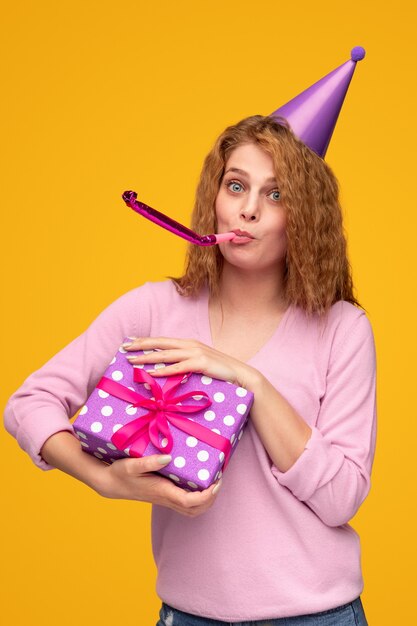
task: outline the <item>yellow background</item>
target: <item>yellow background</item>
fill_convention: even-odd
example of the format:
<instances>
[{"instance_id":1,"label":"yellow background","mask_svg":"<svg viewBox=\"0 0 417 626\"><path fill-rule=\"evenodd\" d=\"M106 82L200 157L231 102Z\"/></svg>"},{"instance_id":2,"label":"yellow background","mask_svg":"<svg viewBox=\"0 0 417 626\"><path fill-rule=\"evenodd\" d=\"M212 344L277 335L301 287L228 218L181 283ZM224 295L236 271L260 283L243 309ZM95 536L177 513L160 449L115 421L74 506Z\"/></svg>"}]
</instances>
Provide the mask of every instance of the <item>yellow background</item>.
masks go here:
<instances>
[{"instance_id":1,"label":"yellow background","mask_svg":"<svg viewBox=\"0 0 417 626\"><path fill-rule=\"evenodd\" d=\"M348 59L353 45L364 45L368 55L357 67L326 158L341 183L350 255L358 298L365 307L374 329L378 359L378 438L371 492L352 523L361 536L365 588L362 597L370 626L414 624L415 590L415 399L409 392L415 385L415 265L416 195L415 166L416 56L415 11L412 2L310 2L245 1L219 2L67 1L17 1L3 5L0 38L2 70L1 261L2 272L2 407L27 376L83 331L112 300L147 280L157 280L182 272L185 243L125 208L120 196L125 189L136 189L145 202L187 224L203 159L219 133L228 125L254 113L268 114ZM2 493L2 568L0 586L3 624L32 626L83 625L100 622L151 626L156 624L160 603L154 589L156 573L150 546L150 506L143 503L107 500L60 471L43 472L36 468L3 428L1 432Z\"/></svg>"}]
</instances>

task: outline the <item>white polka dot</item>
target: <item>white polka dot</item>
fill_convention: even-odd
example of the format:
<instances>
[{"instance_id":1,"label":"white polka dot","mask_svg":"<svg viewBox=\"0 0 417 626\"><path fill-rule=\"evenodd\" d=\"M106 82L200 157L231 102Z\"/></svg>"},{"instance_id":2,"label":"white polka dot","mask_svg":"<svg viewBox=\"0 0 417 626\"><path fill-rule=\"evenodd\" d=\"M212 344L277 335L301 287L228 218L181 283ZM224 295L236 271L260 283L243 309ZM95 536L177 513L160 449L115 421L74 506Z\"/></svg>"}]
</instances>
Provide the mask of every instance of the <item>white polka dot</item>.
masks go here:
<instances>
[{"instance_id":1,"label":"white polka dot","mask_svg":"<svg viewBox=\"0 0 417 626\"><path fill-rule=\"evenodd\" d=\"M164 363L158 363L154 365L154 369L158 369L165 368L166 366L166 364Z\"/></svg>"},{"instance_id":2,"label":"white polka dot","mask_svg":"<svg viewBox=\"0 0 417 626\"><path fill-rule=\"evenodd\" d=\"M121 424L115 424L112 429L114 434L116 432L120 429L124 426Z\"/></svg>"},{"instance_id":3,"label":"white polka dot","mask_svg":"<svg viewBox=\"0 0 417 626\"><path fill-rule=\"evenodd\" d=\"M213 421L216 417L215 411L209 410L204 413L204 418L208 421Z\"/></svg>"},{"instance_id":4,"label":"white polka dot","mask_svg":"<svg viewBox=\"0 0 417 626\"><path fill-rule=\"evenodd\" d=\"M243 434L243 430L241 430L238 436L239 441L240 440Z\"/></svg>"},{"instance_id":5,"label":"white polka dot","mask_svg":"<svg viewBox=\"0 0 417 626\"><path fill-rule=\"evenodd\" d=\"M132 387L130 386L127 388L133 391L134 391L136 390Z\"/></svg>"},{"instance_id":6,"label":"white polka dot","mask_svg":"<svg viewBox=\"0 0 417 626\"><path fill-rule=\"evenodd\" d=\"M135 368L142 369L144 368L144 364L134 364L133 367Z\"/></svg>"},{"instance_id":7,"label":"white polka dot","mask_svg":"<svg viewBox=\"0 0 417 626\"><path fill-rule=\"evenodd\" d=\"M149 383L144 383L144 387L149 390L151 389L151 387Z\"/></svg>"},{"instance_id":8,"label":"white polka dot","mask_svg":"<svg viewBox=\"0 0 417 626\"><path fill-rule=\"evenodd\" d=\"M130 448L126 448L125 450L124 448L124 453L129 456L130 452Z\"/></svg>"},{"instance_id":9,"label":"white polka dot","mask_svg":"<svg viewBox=\"0 0 417 626\"><path fill-rule=\"evenodd\" d=\"M96 449L103 454L107 454L107 451L103 448L100 447Z\"/></svg>"},{"instance_id":10,"label":"white polka dot","mask_svg":"<svg viewBox=\"0 0 417 626\"><path fill-rule=\"evenodd\" d=\"M197 457L201 462L203 462L207 461L209 457L209 453L207 452L208 451L202 450L198 452Z\"/></svg>"},{"instance_id":11,"label":"white polka dot","mask_svg":"<svg viewBox=\"0 0 417 626\"><path fill-rule=\"evenodd\" d=\"M185 467L186 461L184 457L179 456L174 459L174 465L179 468Z\"/></svg>"},{"instance_id":12,"label":"white polka dot","mask_svg":"<svg viewBox=\"0 0 417 626\"><path fill-rule=\"evenodd\" d=\"M231 439L230 437L230 442L233 443L235 439L235 434L232 434Z\"/></svg>"},{"instance_id":13,"label":"white polka dot","mask_svg":"<svg viewBox=\"0 0 417 626\"><path fill-rule=\"evenodd\" d=\"M87 405L84 405L81 409L79 413L79 415L83 415L88 412L88 408Z\"/></svg>"},{"instance_id":14,"label":"white polka dot","mask_svg":"<svg viewBox=\"0 0 417 626\"><path fill-rule=\"evenodd\" d=\"M235 423L235 419L232 415L228 415L224 417L223 421L226 426L231 426Z\"/></svg>"},{"instance_id":15,"label":"white polka dot","mask_svg":"<svg viewBox=\"0 0 417 626\"><path fill-rule=\"evenodd\" d=\"M184 383L188 382L189 376L185 374L183 377L182 381L181 379L181 384L186 384Z\"/></svg>"},{"instance_id":16,"label":"white polka dot","mask_svg":"<svg viewBox=\"0 0 417 626\"><path fill-rule=\"evenodd\" d=\"M202 469L198 471L198 478L201 480L207 480L209 477L209 471L206 469Z\"/></svg>"},{"instance_id":17,"label":"white polka dot","mask_svg":"<svg viewBox=\"0 0 417 626\"><path fill-rule=\"evenodd\" d=\"M131 415L135 415L137 412L137 407L135 407L131 405L128 405L125 410L126 414Z\"/></svg>"},{"instance_id":18,"label":"white polka dot","mask_svg":"<svg viewBox=\"0 0 417 626\"><path fill-rule=\"evenodd\" d=\"M167 438L163 438L161 442L161 446L164 447L166 447L168 444L168 440Z\"/></svg>"},{"instance_id":19,"label":"white polka dot","mask_svg":"<svg viewBox=\"0 0 417 626\"><path fill-rule=\"evenodd\" d=\"M82 441L83 442L80 442L82 446L88 448L89 446L86 442Z\"/></svg>"},{"instance_id":20,"label":"white polka dot","mask_svg":"<svg viewBox=\"0 0 417 626\"><path fill-rule=\"evenodd\" d=\"M201 381L204 385L208 385L211 384L212 380L213 379L207 376L203 376L201 377Z\"/></svg>"},{"instance_id":21,"label":"white polka dot","mask_svg":"<svg viewBox=\"0 0 417 626\"><path fill-rule=\"evenodd\" d=\"M193 398L193 399L198 401L199 400L200 400L204 397L201 395L196 395L191 397Z\"/></svg>"},{"instance_id":22,"label":"white polka dot","mask_svg":"<svg viewBox=\"0 0 417 626\"><path fill-rule=\"evenodd\" d=\"M221 434L220 430L216 428L214 428L210 430L212 430L212 431L218 434Z\"/></svg>"},{"instance_id":23,"label":"white polka dot","mask_svg":"<svg viewBox=\"0 0 417 626\"><path fill-rule=\"evenodd\" d=\"M80 437L84 439L87 439L87 435L80 431L76 431L76 434Z\"/></svg>"},{"instance_id":24,"label":"white polka dot","mask_svg":"<svg viewBox=\"0 0 417 626\"><path fill-rule=\"evenodd\" d=\"M199 487L195 484L195 483L191 481L187 481L187 483L190 487L195 488Z\"/></svg>"},{"instance_id":25,"label":"white polka dot","mask_svg":"<svg viewBox=\"0 0 417 626\"><path fill-rule=\"evenodd\" d=\"M100 453L96 452L94 452L94 456L95 456L100 459L104 458L103 457Z\"/></svg>"},{"instance_id":26,"label":"white polka dot","mask_svg":"<svg viewBox=\"0 0 417 626\"><path fill-rule=\"evenodd\" d=\"M247 390L241 387L238 387L236 390L236 395L240 397L245 397L247 394Z\"/></svg>"},{"instance_id":27,"label":"white polka dot","mask_svg":"<svg viewBox=\"0 0 417 626\"><path fill-rule=\"evenodd\" d=\"M121 353L125 353L127 352L121 345L119 348L119 352Z\"/></svg>"},{"instance_id":28,"label":"white polka dot","mask_svg":"<svg viewBox=\"0 0 417 626\"><path fill-rule=\"evenodd\" d=\"M225 458L225 454L222 452L220 452L219 457L220 462L223 462Z\"/></svg>"},{"instance_id":29,"label":"white polka dot","mask_svg":"<svg viewBox=\"0 0 417 626\"><path fill-rule=\"evenodd\" d=\"M213 400L214 398L215 402L220 403L224 401L225 397L225 395L221 392L217 392L213 395Z\"/></svg>"},{"instance_id":30,"label":"white polka dot","mask_svg":"<svg viewBox=\"0 0 417 626\"><path fill-rule=\"evenodd\" d=\"M177 476L173 474L169 474L168 476L172 479L178 482L180 481L180 478Z\"/></svg>"},{"instance_id":31,"label":"white polka dot","mask_svg":"<svg viewBox=\"0 0 417 626\"><path fill-rule=\"evenodd\" d=\"M121 371L117 370L114 370L111 375L113 379L113 380L118 381L122 379L123 379L123 374Z\"/></svg>"},{"instance_id":32,"label":"white polka dot","mask_svg":"<svg viewBox=\"0 0 417 626\"><path fill-rule=\"evenodd\" d=\"M186 440L186 445L190 447L194 447L197 445L198 441L195 437L191 436L188 436Z\"/></svg>"},{"instance_id":33,"label":"white polka dot","mask_svg":"<svg viewBox=\"0 0 417 626\"><path fill-rule=\"evenodd\" d=\"M236 408L237 412L242 415L245 414L245 413L247 409L247 405L243 404L239 404Z\"/></svg>"},{"instance_id":34,"label":"white polka dot","mask_svg":"<svg viewBox=\"0 0 417 626\"><path fill-rule=\"evenodd\" d=\"M109 395L110 394L101 389L99 389L98 392L99 397L103 398L107 398Z\"/></svg>"},{"instance_id":35,"label":"white polka dot","mask_svg":"<svg viewBox=\"0 0 417 626\"><path fill-rule=\"evenodd\" d=\"M111 443L106 443L107 447L112 450L116 450L117 449L115 445Z\"/></svg>"},{"instance_id":36,"label":"white polka dot","mask_svg":"<svg viewBox=\"0 0 417 626\"><path fill-rule=\"evenodd\" d=\"M95 422L93 422L90 427L91 431L97 433L101 431L103 427L102 423L97 421Z\"/></svg>"},{"instance_id":37,"label":"white polka dot","mask_svg":"<svg viewBox=\"0 0 417 626\"><path fill-rule=\"evenodd\" d=\"M101 413L102 415L107 417L113 414L113 409L111 406L107 405L106 404L103 408L102 406Z\"/></svg>"},{"instance_id":38,"label":"white polka dot","mask_svg":"<svg viewBox=\"0 0 417 626\"><path fill-rule=\"evenodd\" d=\"M116 359L116 357L113 357L113 358L109 365L111 365L115 363Z\"/></svg>"}]
</instances>

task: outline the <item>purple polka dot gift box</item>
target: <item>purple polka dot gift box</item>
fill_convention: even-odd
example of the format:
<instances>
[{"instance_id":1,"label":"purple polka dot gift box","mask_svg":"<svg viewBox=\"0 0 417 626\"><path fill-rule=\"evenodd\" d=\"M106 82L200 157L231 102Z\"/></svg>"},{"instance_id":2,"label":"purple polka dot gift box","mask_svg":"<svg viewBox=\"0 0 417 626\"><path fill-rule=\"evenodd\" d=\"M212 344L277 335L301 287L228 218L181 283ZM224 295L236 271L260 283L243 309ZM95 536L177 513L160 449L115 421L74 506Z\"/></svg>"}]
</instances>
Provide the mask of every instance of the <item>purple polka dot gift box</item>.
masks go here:
<instances>
[{"instance_id":1,"label":"purple polka dot gift box","mask_svg":"<svg viewBox=\"0 0 417 626\"><path fill-rule=\"evenodd\" d=\"M234 384L194 373L154 378L146 370L166 367L163 363L140 365L133 365L125 358L126 350L121 346L74 422L73 427L84 451L110 464L120 458L148 456L153 454L170 453L172 461L158 472L186 490L204 490L221 477L231 458L243 433L253 401L253 393ZM137 350L128 354L149 354L155 350Z\"/></svg>"}]
</instances>

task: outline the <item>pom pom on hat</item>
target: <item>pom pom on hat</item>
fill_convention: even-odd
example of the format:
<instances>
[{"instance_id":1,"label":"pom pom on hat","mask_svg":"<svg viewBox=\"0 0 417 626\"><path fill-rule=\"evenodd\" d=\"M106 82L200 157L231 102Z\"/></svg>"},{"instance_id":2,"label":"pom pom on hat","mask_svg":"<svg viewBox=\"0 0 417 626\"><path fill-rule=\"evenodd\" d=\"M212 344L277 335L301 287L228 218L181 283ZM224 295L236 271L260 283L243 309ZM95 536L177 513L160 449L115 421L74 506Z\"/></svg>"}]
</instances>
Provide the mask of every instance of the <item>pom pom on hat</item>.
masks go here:
<instances>
[{"instance_id":1,"label":"pom pom on hat","mask_svg":"<svg viewBox=\"0 0 417 626\"><path fill-rule=\"evenodd\" d=\"M361 60L364 58L366 53L364 48L360 46L355 46L351 51L351 59L356 62Z\"/></svg>"}]
</instances>

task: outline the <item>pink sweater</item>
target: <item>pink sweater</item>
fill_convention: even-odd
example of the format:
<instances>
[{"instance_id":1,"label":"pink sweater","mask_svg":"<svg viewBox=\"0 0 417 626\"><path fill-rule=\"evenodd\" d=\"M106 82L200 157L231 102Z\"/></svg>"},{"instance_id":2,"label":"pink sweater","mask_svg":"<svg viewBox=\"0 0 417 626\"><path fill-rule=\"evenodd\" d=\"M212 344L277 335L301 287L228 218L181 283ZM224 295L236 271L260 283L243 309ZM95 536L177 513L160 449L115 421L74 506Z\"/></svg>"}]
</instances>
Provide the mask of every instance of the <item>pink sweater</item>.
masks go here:
<instances>
[{"instance_id":1,"label":"pink sweater","mask_svg":"<svg viewBox=\"0 0 417 626\"><path fill-rule=\"evenodd\" d=\"M368 494L376 441L375 350L371 324L363 311L344 301L339 301L332 307L326 328L320 329L316 318L309 320L299 308L289 307L274 334L248 363L263 373L312 428L312 435L300 457L288 471L282 473L273 465L250 420L223 478L223 483L214 505L199 517L189 518L164 507L154 505L152 512L152 545L158 572L156 591L162 600L180 610L214 619L233 622L277 618L324 611L354 600L363 590L359 536L348 523ZM39 457L39 450L48 437L61 430L73 431L69 420L86 401L125 336L193 337L211 346L207 289L197 298L182 298L170 281L145 284L123 295L104 310L82 334L26 379L20 388L11 396L5 409L5 427L41 469L53 469Z\"/></svg>"}]
</instances>

